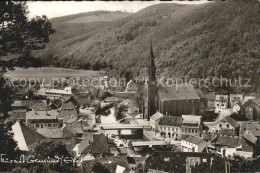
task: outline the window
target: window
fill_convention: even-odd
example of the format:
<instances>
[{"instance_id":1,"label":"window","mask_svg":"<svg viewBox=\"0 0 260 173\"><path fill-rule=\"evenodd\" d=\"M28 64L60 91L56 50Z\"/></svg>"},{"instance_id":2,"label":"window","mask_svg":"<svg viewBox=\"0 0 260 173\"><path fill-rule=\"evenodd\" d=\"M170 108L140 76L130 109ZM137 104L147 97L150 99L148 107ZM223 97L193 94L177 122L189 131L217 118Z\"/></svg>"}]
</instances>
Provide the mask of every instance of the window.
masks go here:
<instances>
[{"instance_id":1,"label":"window","mask_svg":"<svg viewBox=\"0 0 260 173\"><path fill-rule=\"evenodd\" d=\"M194 130L192 128L192 133L194 133Z\"/></svg>"},{"instance_id":2,"label":"window","mask_svg":"<svg viewBox=\"0 0 260 173\"><path fill-rule=\"evenodd\" d=\"M170 131L170 127L168 127L168 131Z\"/></svg>"},{"instance_id":3,"label":"window","mask_svg":"<svg viewBox=\"0 0 260 173\"><path fill-rule=\"evenodd\" d=\"M172 128L172 131L174 131L174 128Z\"/></svg>"},{"instance_id":4,"label":"window","mask_svg":"<svg viewBox=\"0 0 260 173\"><path fill-rule=\"evenodd\" d=\"M227 128L229 128L229 124L227 124Z\"/></svg>"},{"instance_id":5,"label":"window","mask_svg":"<svg viewBox=\"0 0 260 173\"><path fill-rule=\"evenodd\" d=\"M220 129L222 126L222 124L219 124Z\"/></svg>"},{"instance_id":6,"label":"window","mask_svg":"<svg viewBox=\"0 0 260 173\"><path fill-rule=\"evenodd\" d=\"M166 127L164 127L164 130L166 130Z\"/></svg>"}]
</instances>

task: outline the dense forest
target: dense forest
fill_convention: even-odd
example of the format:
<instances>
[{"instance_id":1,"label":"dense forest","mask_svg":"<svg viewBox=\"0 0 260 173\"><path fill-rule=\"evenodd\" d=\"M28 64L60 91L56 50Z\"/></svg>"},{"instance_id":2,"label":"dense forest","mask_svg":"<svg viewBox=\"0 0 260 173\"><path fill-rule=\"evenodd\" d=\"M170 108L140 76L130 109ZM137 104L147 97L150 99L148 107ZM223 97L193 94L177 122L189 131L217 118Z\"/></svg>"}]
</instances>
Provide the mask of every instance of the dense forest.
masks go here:
<instances>
[{"instance_id":1,"label":"dense forest","mask_svg":"<svg viewBox=\"0 0 260 173\"><path fill-rule=\"evenodd\" d=\"M259 80L259 50L258 43L259 37L258 33L259 27L259 8L258 1L227 1L223 2L212 2L199 5L161 4L150 6L135 13L113 12L107 12L103 11L79 14L56 18L51 20L56 33L51 36L50 40L45 49L34 53L36 56L42 58L47 65L51 65L72 68L92 69L95 70L105 69L115 74L126 76L141 75L141 73L146 66L150 51L150 45L152 39L156 65L159 72L166 76L176 77L185 76L199 78L225 77L233 79L240 76L243 78L251 78L251 87L246 89L248 92L255 91ZM110 21L101 20L97 21L89 20L88 16L84 22L81 17L94 15L110 15L112 16ZM241 91L236 88L237 93ZM81 20L77 20L80 16Z\"/></svg>"}]
</instances>

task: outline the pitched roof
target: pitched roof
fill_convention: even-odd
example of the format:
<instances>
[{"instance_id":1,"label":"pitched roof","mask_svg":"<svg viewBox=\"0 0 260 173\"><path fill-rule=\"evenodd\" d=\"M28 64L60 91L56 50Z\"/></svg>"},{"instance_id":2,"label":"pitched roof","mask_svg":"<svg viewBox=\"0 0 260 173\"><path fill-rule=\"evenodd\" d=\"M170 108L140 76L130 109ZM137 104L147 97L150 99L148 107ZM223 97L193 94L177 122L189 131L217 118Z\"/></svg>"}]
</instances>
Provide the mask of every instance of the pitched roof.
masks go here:
<instances>
[{"instance_id":1,"label":"pitched roof","mask_svg":"<svg viewBox=\"0 0 260 173\"><path fill-rule=\"evenodd\" d=\"M70 126L73 128L79 133L83 133L84 130L92 129L93 128L89 125L88 121L80 119L79 120L75 122Z\"/></svg>"},{"instance_id":2,"label":"pitched roof","mask_svg":"<svg viewBox=\"0 0 260 173\"><path fill-rule=\"evenodd\" d=\"M192 136L190 135L188 136L182 140L195 144L199 145L198 144L204 141L204 139L196 136Z\"/></svg>"},{"instance_id":3,"label":"pitched roof","mask_svg":"<svg viewBox=\"0 0 260 173\"><path fill-rule=\"evenodd\" d=\"M24 109L20 109L22 110L13 110L11 116L12 119L25 119L26 117L26 110Z\"/></svg>"},{"instance_id":4,"label":"pitched roof","mask_svg":"<svg viewBox=\"0 0 260 173\"><path fill-rule=\"evenodd\" d=\"M239 124L232 118L228 116L225 117L225 118L229 124L235 128L239 127Z\"/></svg>"},{"instance_id":5,"label":"pitched roof","mask_svg":"<svg viewBox=\"0 0 260 173\"><path fill-rule=\"evenodd\" d=\"M65 103L63 103L63 104L60 111L59 118L63 118L68 115L71 114L76 115L77 117L77 112L73 103L69 102Z\"/></svg>"},{"instance_id":6,"label":"pitched roof","mask_svg":"<svg viewBox=\"0 0 260 173\"><path fill-rule=\"evenodd\" d=\"M182 115L182 119L183 119L182 123L184 124L188 123L186 124L198 124L199 125L201 121L201 116L195 115Z\"/></svg>"},{"instance_id":7,"label":"pitched roof","mask_svg":"<svg viewBox=\"0 0 260 173\"><path fill-rule=\"evenodd\" d=\"M199 96L193 86L188 84L184 84L180 86L175 85L168 87L170 86L164 86L160 85L158 86L159 92L159 97L164 100L186 100L195 99L199 99Z\"/></svg>"},{"instance_id":8,"label":"pitched roof","mask_svg":"<svg viewBox=\"0 0 260 173\"><path fill-rule=\"evenodd\" d=\"M75 122L77 120L77 116L73 115L74 114L70 114L66 116L63 118L63 121L70 124L71 123Z\"/></svg>"},{"instance_id":9,"label":"pitched roof","mask_svg":"<svg viewBox=\"0 0 260 173\"><path fill-rule=\"evenodd\" d=\"M160 119L158 124L160 125L175 126L181 126L182 120L182 118L181 117L173 116L166 116L168 117L163 117Z\"/></svg>"},{"instance_id":10,"label":"pitched roof","mask_svg":"<svg viewBox=\"0 0 260 173\"><path fill-rule=\"evenodd\" d=\"M77 133L77 131L69 125L67 125L63 128L63 132L65 130L67 130L73 134L74 135L78 134Z\"/></svg>"},{"instance_id":11,"label":"pitched roof","mask_svg":"<svg viewBox=\"0 0 260 173\"><path fill-rule=\"evenodd\" d=\"M45 111L49 110L47 105L47 101L46 100L42 100L40 101L34 105L33 105L32 109L36 111Z\"/></svg>"},{"instance_id":12,"label":"pitched roof","mask_svg":"<svg viewBox=\"0 0 260 173\"><path fill-rule=\"evenodd\" d=\"M26 119L57 119L58 114L57 110L51 110L49 111L32 111L26 112Z\"/></svg>"},{"instance_id":13,"label":"pitched roof","mask_svg":"<svg viewBox=\"0 0 260 173\"><path fill-rule=\"evenodd\" d=\"M89 153L92 154L110 153L108 146L107 137L103 134L97 134L99 135L94 135L93 138L93 143L91 144L91 148Z\"/></svg>"},{"instance_id":14,"label":"pitched roof","mask_svg":"<svg viewBox=\"0 0 260 173\"><path fill-rule=\"evenodd\" d=\"M48 138L53 139L59 139L63 138L63 130L61 129L51 129L39 128L38 127L37 132Z\"/></svg>"},{"instance_id":15,"label":"pitched roof","mask_svg":"<svg viewBox=\"0 0 260 173\"><path fill-rule=\"evenodd\" d=\"M260 102L259 98L253 98L255 99L251 99L245 102L242 106L243 107L245 107L249 105L253 105L259 107L260 107Z\"/></svg>"},{"instance_id":16,"label":"pitched roof","mask_svg":"<svg viewBox=\"0 0 260 173\"><path fill-rule=\"evenodd\" d=\"M91 134L89 135L87 135L83 138L85 139L81 141L79 145L79 153L84 154L88 154L90 150L90 147L89 147L93 141L93 135Z\"/></svg>"},{"instance_id":17,"label":"pitched roof","mask_svg":"<svg viewBox=\"0 0 260 173\"><path fill-rule=\"evenodd\" d=\"M229 136L217 136L217 137L213 139L214 143L217 145L227 146L232 148L240 146L242 142L241 138L237 138Z\"/></svg>"},{"instance_id":18,"label":"pitched roof","mask_svg":"<svg viewBox=\"0 0 260 173\"><path fill-rule=\"evenodd\" d=\"M39 100L15 100L12 106L14 107L27 106L27 107L32 106L39 102Z\"/></svg>"},{"instance_id":19,"label":"pitched roof","mask_svg":"<svg viewBox=\"0 0 260 173\"><path fill-rule=\"evenodd\" d=\"M220 117L216 119L215 123L214 124L214 125L218 123L223 121L227 121L229 124L235 128L239 127L239 124L232 118L228 116L224 117L220 118Z\"/></svg>"},{"instance_id":20,"label":"pitched roof","mask_svg":"<svg viewBox=\"0 0 260 173\"><path fill-rule=\"evenodd\" d=\"M242 122L241 126L240 127L240 134L244 134L246 130L247 130L253 134L254 136L259 137L260 137L260 126L259 122L255 121L255 122L248 121L246 122Z\"/></svg>"},{"instance_id":21,"label":"pitched roof","mask_svg":"<svg viewBox=\"0 0 260 173\"><path fill-rule=\"evenodd\" d=\"M157 112L151 116L150 119L154 120L155 121L161 118L162 116L163 118L163 114L159 112Z\"/></svg>"},{"instance_id":22,"label":"pitched roof","mask_svg":"<svg viewBox=\"0 0 260 173\"><path fill-rule=\"evenodd\" d=\"M27 126L21 122L16 122L12 127L12 131L14 134L13 138L14 138L15 141L17 141L18 146L20 150L25 151L29 151L30 146L39 141L46 139L47 138L37 132L33 129Z\"/></svg>"},{"instance_id":23,"label":"pitched roof","mask_svg":"<svg viewBox=\"0 0 260 173\"><path fill-rule=\"evenodd\" d=\"M241 136L243 137L254 144L256 144L257 140L257 139L250 131L246 130L244 134Z\"/></svg>"}]
</instances>

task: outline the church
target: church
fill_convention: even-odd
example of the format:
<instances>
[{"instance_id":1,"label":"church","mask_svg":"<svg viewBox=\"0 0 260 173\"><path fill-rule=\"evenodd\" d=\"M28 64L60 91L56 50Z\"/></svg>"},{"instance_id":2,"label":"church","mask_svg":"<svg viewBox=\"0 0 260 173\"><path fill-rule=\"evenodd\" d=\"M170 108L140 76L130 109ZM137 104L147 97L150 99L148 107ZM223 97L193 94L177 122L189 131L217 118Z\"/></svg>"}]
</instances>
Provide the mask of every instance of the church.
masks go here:
<instances>
[{"instance_id":1,"label":"church","mask_svg":"<svg viewBox=\"0 0 260 173\"><path fill-rule=\"evenodd\" d=\"M156 79L156 68L154 60L154 56L153 49L151 44L149 60L148 67L148 81L146 81L144 90L143 107L143 118L149 120L150 120L150 117L158 111L164 115L169 116L195 115L199 115L204 108L205 108L202 93L200 90L196 90L192 85L186 84L176 86L174 84L170 86L163 85L158 83Z\"/></svg>"}]
</instances>

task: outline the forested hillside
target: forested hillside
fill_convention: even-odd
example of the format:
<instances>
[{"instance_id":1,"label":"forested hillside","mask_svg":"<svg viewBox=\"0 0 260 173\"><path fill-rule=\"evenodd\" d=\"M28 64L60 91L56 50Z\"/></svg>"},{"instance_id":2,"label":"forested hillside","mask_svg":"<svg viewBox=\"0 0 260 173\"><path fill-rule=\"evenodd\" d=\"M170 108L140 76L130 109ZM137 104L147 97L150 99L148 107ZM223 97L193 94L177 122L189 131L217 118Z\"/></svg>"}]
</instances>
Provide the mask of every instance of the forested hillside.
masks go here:
<instances>
[{"instance_id":1,"label":"forested hillside","mask_svg":"<svg viewBox=\"0 0 260 173\"><path fill-rule=\"evenodd\" d=\"M57 19L52 20L53 26L57 31L52 37L49 43L44 51L37 52L37 56L42 58L47 63L57 66L73 68L94 69L94 70L105 69L116 72L121 75L129 74L133 75L138 74L146 66L146 62L148 57L150 44L152 39L155 56L156 65L162 73L167 76L183 76L203 78L210 76L237 78L240 76L244 78L249 77L252 79L253 88L258 85L259 53L258 43L259 37L257 33L259 29L259 6L257 1L228 1L226 2L212 2L200 5L159 4L148 7L136 13L124 15L120 14L123 17L115 17L115 20L106 22L102 21L79 23L83 20L76 20L77 16L62 17ZM71 22L72 19L76 22Z\"/></svg>"}]
</instances>

